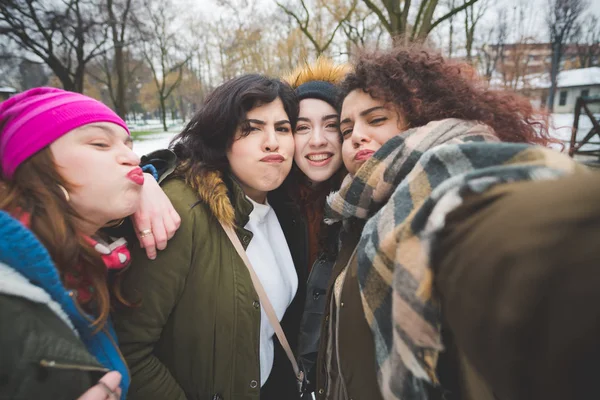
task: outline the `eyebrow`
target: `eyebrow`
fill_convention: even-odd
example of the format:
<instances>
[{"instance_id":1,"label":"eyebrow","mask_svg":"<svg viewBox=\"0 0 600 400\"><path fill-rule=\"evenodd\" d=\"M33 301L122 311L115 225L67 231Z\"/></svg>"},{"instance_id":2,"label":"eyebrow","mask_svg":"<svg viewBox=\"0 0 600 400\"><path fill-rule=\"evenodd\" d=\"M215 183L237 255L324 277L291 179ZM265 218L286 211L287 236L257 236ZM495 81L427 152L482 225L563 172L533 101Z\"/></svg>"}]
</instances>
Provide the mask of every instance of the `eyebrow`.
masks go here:
<instances>
[{"instance_id":1,"label":"eyebrow","mask_svg":"<svg viewBox=\"0 0 600 400\"><path fill-rule=\"evenodd\" d=\"M288 124L291 125L290 121L288 120L282 120L275 122L274 125L277 126Z\"/></svg>"},{"instance_id":2,"label":"eyebrow","mask_svg":"<svg viewBox=\"0 0 600 400\"><path fill-rule=\"evenodd\" d=\"M385 109L385 107L381 106L377 106L365 110L361 112L360 112L359 116L363 117L373 112L374 111L382 109ZM352 122L350 118L347 118L342 121L341 120L341 124Z\"/></svg>"},{"instance_id":3,"label":"eyebrow","mask_svg":"<svg viewBox=\"0 0 600 400\"><path fill-rule=\"evenodd\" d=\"M325 121L331 119L339 119L339 115L335 114L329 114L331 115L326 115L322 117L322 121Z\"/></svg>"},{"instance_id":4,"label":"eyebrow","mask_svg":"<svg viewBox=\"0 0 600 400\"><path fill-rule=\"evenodd\" d=\"M105 133L110 135L111 136L116 136L115 132L113 131L109 128L103 125L96 124L92 124L90 125L101 130ZM124 141L125 144L132 144L133 140L130 134L128 134L126 139Z\"/></svg>"}]
</instances>

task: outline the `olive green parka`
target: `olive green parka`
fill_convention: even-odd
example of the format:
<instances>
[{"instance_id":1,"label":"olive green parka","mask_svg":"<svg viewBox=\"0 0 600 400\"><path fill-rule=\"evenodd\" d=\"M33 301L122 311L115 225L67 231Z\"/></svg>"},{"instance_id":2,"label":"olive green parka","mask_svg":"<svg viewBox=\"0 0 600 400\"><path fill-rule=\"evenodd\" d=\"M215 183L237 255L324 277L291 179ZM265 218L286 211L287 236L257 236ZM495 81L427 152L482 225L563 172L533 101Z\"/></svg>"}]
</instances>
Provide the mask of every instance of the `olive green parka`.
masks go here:
<instances>
[{"instance_id":1,"label":"olive green parka","mask_svg":"<svg viewBox=\"0 0 600 400\"><path fill-rule=\"evenodd\" d=\"M222 178L220 173L208 172L203 176L201 189L197 192L179 178L168 179L161 185L181 217L181 227L153 262L143 255L141 249L136 249L132 257L134 261L123 280L123 293L141 301L138 307L115 312L115 323L122 350L131 369L132 377L129 399L193 400L220 399L252 400L261 399L293 399L298 397L293 371L285 354L275 337L275 361L270 377L261 390L259 364L260 304L246 267L218 222L234 226L245 249L252 239L252 233L243 228L248 221L252 206L237 183L229 177ZM268 199L280 222L298 273L298 290L281 323L291 346L295 351L306 287L306 250L304 228L292 210L291 203L281 192L271 192Z\"/></svg>"}]
</instances>

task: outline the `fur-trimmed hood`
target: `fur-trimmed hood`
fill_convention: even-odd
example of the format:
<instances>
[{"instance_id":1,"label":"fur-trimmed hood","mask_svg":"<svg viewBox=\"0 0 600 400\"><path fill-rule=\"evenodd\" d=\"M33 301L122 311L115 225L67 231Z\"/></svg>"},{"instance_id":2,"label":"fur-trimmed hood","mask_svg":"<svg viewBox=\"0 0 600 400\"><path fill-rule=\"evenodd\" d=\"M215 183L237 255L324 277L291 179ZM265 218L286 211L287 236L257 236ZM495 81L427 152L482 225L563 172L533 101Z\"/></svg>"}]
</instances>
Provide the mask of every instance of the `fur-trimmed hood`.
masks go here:
<instances>
[{"instance_id":1,"label":"fur-trimmed hood","mask_svg":"<svg viewBox=\"0 0 600 400\"><path fill-rule=\"evenodd\" d=\"M245 200L245 196L238 184L234 181L232 185L232 196L229 195L230 190L221 171L213 171L205 170L195 176L193 180L186 179L186 183L196 191L200 200L207 205L214 216L226 226L234 227L236 220L236 209L231 199L237 204L241 201ZM248 201L247 204L252 207Z\"/></svg>"}]
</instances>

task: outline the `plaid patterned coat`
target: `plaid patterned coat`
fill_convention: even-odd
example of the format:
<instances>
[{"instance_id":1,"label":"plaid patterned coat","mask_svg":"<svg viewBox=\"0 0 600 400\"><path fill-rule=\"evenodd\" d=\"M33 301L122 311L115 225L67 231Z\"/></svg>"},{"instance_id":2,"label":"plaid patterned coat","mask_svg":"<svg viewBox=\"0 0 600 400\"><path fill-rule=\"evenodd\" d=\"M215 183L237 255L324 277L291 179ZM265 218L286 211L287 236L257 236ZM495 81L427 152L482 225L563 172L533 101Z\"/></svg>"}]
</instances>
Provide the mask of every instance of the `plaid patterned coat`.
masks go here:
<instances>
[{"instance_id":1,"label":"plaid patterned coat","mask_svg":"<svg viewBox=\"0 0 600 400\"><path fill-rule=\"evenodd\" d=\"M440 331L441 319L439 304L431 287L432 277L428 262L434 233L443 227L445 215L460 204L466 193L480 193L495 185L510 182L558 178L573 171L578 165L565 155L545 148L524 144L500 143L490 127L471 121L447 119L432 122L425 126L409 130L385 143L361 168L355 176L347 178L338 192L330 196L326 213L327 221L333 222L352 217L368 220L363 231L358 247L358 276L362 303L366 318L374 336L378 382L384 399L426 399L425 384L437 384L436 371L438 355L443 348Z\"/></svg>"}]
</instances>

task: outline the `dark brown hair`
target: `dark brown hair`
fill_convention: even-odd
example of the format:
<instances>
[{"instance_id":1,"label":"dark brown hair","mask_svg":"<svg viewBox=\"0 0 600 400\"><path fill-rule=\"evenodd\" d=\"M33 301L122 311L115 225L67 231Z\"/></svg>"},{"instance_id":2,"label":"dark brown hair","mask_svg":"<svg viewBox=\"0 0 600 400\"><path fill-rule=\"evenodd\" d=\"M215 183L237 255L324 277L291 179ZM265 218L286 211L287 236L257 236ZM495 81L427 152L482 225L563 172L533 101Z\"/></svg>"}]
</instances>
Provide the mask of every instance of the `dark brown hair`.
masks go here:
<instances>
[{"instance_id":1,"label":"dark brown hair","mask_svg":"<svg viewBox=\"0 0 600 400\"><path fill-rule=\"evenodd\" d=\"M69 191L71 186L58 173L50 148L45 148L20 165L10 181L0 180L0 208L18 218L27 214L30 225L30 229L47 249L59 273L61 280L67 289L76 289L78 281L71 282L71 287L65 278L66 274L73 277L84 275L91 281L91 300L83 310L96 316L93 324L98 331L103 328L108 318L110 310L110 297L107 279L107 268L101 257L78 231L76 222L84 220L73 208L58 185L62 185ZM113 297L126 304L120 295L119 291L115 289Z\"/></svg>"},{"instance_id":2,"label":"dark brown hair","mask_svg":"<svg viewBox=\"0 0 600 400\"><path fill-rule=\"evenodd\" d=\"M223 172L229 169L229 163L226 154L234 139L237 130L249 111L259 106L271 103L278 98L282 101L284 109L293 128L296 124L298 113L298 99L292 88L288 84L276 79L257 74L248 74L230 80L217 87L209 94L201 107L192 118L183 131L172 140L170 146L181 161L176 173L187 176L194 187L196 178L205 170Z\"/></svg>"},{"instance_id":3,"label":"dark brown hair","mask_svg":"<svg viewBox=\"0 0 600 400\"><path fill-rule=\"evenodd\" d=\"M422 126L432 121L451 118L479 121L492 127L500 141L538 144L546 146L557 141L550 138L548 130L548 115L541 110L536 110L526 98L511 92L488 89L469 64L447 60L436 52L419 45L397 46L386 52L365 52L359 55L354 65L354 69L341 84L340 109L345 97L354 90L361 89L374 98L395 104L399 109L410 128Z\"/></svg>"}]
</instances>

